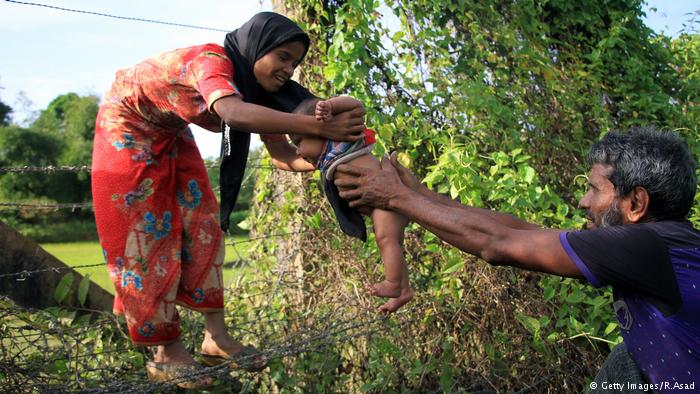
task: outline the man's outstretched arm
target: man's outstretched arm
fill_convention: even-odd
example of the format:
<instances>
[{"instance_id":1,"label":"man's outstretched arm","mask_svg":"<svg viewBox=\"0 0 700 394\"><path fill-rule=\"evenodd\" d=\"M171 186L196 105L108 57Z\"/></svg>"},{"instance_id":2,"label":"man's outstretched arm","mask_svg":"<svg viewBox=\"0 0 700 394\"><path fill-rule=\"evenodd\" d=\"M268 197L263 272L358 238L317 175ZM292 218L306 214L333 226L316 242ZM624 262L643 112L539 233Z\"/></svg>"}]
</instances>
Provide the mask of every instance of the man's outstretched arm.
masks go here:
<instances>
[{"instance_id":1,"label":"man's outstretched arm","mask_svg":"<svg viewBox=\"0 0 700 394\"><path fill-rule=\"evenodd\" d=\"M496 211L471 207L464 204L445 195L440 194L433 191L419 181L411 171L398 162L396 152L391 153L390 160L397 172L401 181L404 185L428 198L445 205L457 208L469 210L476 210L481 213L488 216L502 224L515 229L536 229L540 228L538 225L527 222L513 215Z\"/></svg>"},{"instance_id":2,"label":"man's outstretched arm","mask_svg":"<svg viewBox=\"0 0 700 394\"><path fill-rule=\"evenodd\" d=\"M352 176L348 179L338 179L335 184L347 189L339 194L350 201L350 206L370 205L379 208L393 210L415 221L445 241L466 252L478 256L493 265L509 265L531 270L572 277L582 277L579 270L563 249L559 240L559 231L545 230L511 216L487 210L465 206L454 201L450 202L435 193L427 193L414 185L406 186L393 163L385 157L381 163L381 169L373 170L344 165L339 166L338 170Z\"/></svg>"}]
</instances>

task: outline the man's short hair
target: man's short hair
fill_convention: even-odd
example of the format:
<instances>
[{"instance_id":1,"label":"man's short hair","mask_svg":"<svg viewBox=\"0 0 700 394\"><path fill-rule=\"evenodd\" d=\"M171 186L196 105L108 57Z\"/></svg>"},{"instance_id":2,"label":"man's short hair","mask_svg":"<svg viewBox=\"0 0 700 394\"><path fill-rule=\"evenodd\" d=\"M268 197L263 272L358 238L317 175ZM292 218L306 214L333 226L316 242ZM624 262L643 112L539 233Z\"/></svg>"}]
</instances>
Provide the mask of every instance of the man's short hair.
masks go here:
<instances>
[{"instance_id":1,"label":"man's short hair","mask_svg":"<svg viewBox=\"0 0 700 394\"><path fill-rule=\"evenodd\" d=\"M612 166L612 170L608 178L614 186L618 197L625 197L637 186L645 187L650 197L648 214L656 220L686 218L692 206L697 187L696 163L687 145L678 134L668 131L663 131L652 127L633 128L627 132L610 132L593 145L588 155L588 165L600 164Z\"/></svg>"}]
</instances>

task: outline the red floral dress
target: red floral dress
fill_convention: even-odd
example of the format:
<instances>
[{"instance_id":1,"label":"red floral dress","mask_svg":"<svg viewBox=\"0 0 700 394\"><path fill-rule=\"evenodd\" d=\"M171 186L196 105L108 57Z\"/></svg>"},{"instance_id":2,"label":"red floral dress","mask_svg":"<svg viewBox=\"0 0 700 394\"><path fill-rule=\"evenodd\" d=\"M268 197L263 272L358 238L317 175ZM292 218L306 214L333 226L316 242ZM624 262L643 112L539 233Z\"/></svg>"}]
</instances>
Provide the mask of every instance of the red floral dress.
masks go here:
<instances>
[{"instance_id":1,"label":"red floral dress","mask_svg":"<svg viewBox=\"0 0 700 394\"><path fill-rule=\"evenodd\" d=\"M114 312L125 315L131 338L135 344L152 345L172 342L180 336L179 318L175 304L202 311L223 309L223 296L221 267L224 255L224 237L219 225L217 203L209 182L204 164L188 125L192 123L215 132L219 131L220 119L212 110L213 102L222 97L239 93L233 82L233 66L222 47L214 43L169 51L118 73L100 108L96 125L92 165L92 187L97 228L110 275L116 290Z\"/></svg>"}]
</instances>

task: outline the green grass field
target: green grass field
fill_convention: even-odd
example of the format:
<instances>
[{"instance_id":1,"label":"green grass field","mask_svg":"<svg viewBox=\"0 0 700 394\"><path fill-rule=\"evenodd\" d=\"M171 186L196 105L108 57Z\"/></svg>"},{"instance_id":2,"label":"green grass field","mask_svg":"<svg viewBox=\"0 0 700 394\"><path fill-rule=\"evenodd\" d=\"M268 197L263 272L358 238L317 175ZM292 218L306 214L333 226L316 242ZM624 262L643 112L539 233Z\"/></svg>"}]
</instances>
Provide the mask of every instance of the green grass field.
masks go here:
<instances>
[{"instance_id":1,"label":"green grass field","mask_svg":"<svg viewBox=\"0 0 700 394\"><path fill-rule=\"evenodd\" d=\"M90 275L91 280L111 293L114 294L114 289L104 265L101 265L104 261L102 250L98 242L73 242L69 243L49 243L41 244L41 247L68 265L75 267L98 264L99 266L83 268L77 268L76 271L83 275ZM240 253L240 258L245 259L248 255L248 243L245 242L234 245L236 246L226 245L225 263L233 262L238 259ZM224 264L224 284L228 283L237 269L230 266L233 264ZM248 237L244 235L240 236L227 237L226 243L246 241Z\"/></svg>"}]
</instances>

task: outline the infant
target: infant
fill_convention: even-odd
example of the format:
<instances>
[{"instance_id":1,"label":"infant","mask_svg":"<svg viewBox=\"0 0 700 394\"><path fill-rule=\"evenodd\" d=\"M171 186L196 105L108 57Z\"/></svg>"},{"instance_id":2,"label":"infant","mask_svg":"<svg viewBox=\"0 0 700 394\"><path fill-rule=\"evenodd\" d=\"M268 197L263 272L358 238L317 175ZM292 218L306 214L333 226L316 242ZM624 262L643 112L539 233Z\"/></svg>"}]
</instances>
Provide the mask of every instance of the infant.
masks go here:
<instances>
[{"instance_id":1,"label":"infant","mask_svg":"<svg viewBox=\"0 0 700 394\"><path fill-rule=\"evenodd\" d=\"M408 273L403 251L404 230L408 222L406 218L394 212L368 207L362 207L357 210L372 219L376 240L384 265L385 280L367 288L373 296L393 298L378 308L382 312L393 312L413 298L413 292L409 284ZM379 161L370 153L375 140L375 133L371 130L366 130L364 140L353 142L339 142L316 137L290 135L292 142L296 145L298 154L320 171L324 182L332 184L335 174L335 168L342 163L350 163L356 166L371 168L379 168ZM327 121L334 115L363 105L359 101L350 97L342 96L326 100L310 99L301 103L294 112L315 115L318 120ZM329 201L333 202L326 191ZM338 177L344 176L338 173Z\"/></svg>"}]
</instances>

